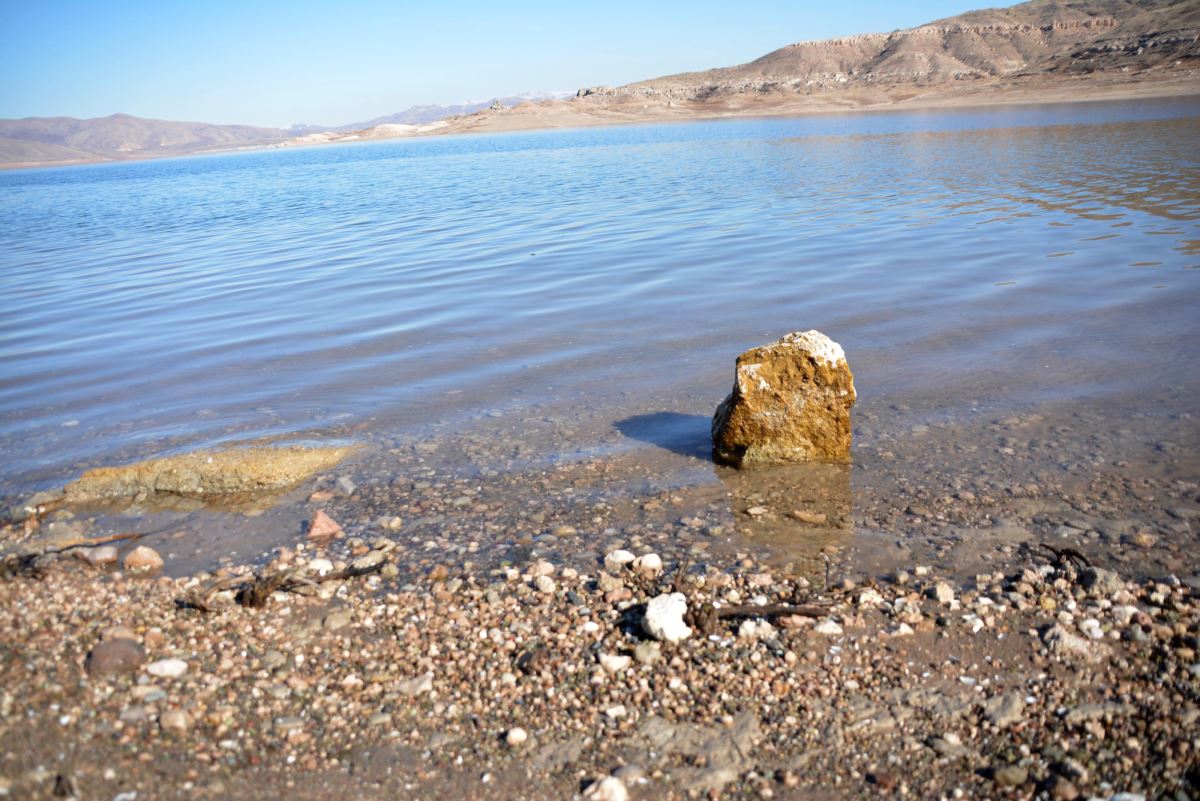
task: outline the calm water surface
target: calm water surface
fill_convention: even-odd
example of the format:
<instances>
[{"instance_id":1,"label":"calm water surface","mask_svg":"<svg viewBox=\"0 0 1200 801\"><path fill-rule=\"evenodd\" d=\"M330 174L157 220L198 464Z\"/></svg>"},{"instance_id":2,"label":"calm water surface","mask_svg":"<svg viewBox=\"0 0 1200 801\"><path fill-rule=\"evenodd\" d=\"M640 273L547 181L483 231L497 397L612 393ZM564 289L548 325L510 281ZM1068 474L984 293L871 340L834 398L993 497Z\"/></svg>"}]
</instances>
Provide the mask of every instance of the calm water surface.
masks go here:
<instances>
[{"instance_id":1,"label":"calm water surface","mask_svg":"<svg viewBox=\"0 0 1200 801\"><path fill-rule=\"evenodd\" d=\"M728 387L736 353L793 329L820 328L846 347L864 400L904 405L927 423L967 407L1003 410L1118 398L1141 414L1140 400L1172 398L1164 413L1195 413L1200 374L1200 103L1194 100L706 122L432 139L1 173L0 181L0 451L0 495L17 495L67 480L84 467L161 452L259 438L389 438L537 408L586 409L613 421L655 408L709 411Z\"/></svg>"}]
</instances>

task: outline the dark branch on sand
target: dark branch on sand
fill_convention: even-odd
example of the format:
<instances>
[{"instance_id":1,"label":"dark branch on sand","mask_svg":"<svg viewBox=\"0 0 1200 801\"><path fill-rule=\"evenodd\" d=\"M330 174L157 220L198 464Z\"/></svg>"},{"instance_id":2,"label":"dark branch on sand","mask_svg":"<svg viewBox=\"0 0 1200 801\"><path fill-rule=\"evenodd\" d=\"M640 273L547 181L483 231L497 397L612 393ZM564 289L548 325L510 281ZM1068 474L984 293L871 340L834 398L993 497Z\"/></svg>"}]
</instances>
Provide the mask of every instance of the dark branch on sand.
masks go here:
<instances>
[{"instance_id":1,"label":"dark branch on sand","mask_svg":"<svg viewBox=\"0 0 1200 801\"><path fill-rule=\"evenodd\" d=\"M362 568L350 567L318 577L299 576L296 568L268 573L249 574L216 579L176 600L177 607L181 609L192 609L205 613L213 611L212 599L215 594L222 591L239 588L235 597L239 605L248 608L264 608L268 603L272 594L276 592L306 593L314 590L321 584L333 581L341 581L378 572L386 562L382 561Z\"/></svg>"}]
</instances>

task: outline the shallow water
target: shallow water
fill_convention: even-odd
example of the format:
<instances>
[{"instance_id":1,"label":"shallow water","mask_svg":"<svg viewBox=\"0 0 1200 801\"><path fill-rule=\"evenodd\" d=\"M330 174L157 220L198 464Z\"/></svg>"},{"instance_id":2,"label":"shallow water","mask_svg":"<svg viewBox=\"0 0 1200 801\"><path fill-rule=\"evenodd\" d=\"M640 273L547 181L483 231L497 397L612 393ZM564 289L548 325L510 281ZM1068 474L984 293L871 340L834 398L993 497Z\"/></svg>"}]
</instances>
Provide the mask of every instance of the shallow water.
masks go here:
<instances>
[{"instance_id":1,"label":"shallow water","mask_svg":"<svg viewBox=\"0 0 1200 801\"><path fill-rule=\"evenodd\" d=\"M868 420L856 433L864 455L896 435L981 414L1096 405L1111 415L1183 420L1199 411L1200 102L1195 99L688 123L417 140L0 173L0 399L0 494L12 498L68 480L87 466L249 439L351 439L388 446L470 431L481 445L470 460L487 475L603 456L650 459L666 486L714 479L702 460L706 417L727 389L736 353L792 330L819 328L846 347ZM1197 444L1185 423L1182 446Z\"/></svg>"}]
</instances>

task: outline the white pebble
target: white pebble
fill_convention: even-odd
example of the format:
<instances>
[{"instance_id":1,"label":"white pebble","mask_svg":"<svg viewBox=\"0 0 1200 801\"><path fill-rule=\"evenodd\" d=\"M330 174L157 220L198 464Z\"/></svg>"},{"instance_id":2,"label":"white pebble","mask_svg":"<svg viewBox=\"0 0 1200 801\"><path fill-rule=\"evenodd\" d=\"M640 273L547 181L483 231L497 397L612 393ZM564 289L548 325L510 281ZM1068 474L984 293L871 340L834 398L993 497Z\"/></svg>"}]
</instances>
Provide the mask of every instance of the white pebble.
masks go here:
<instances>
[{"instance_id":1,"label":"white pebble","mask_svg":"<svg viewBox=\"0 0 1200 801\"><path fill-rule=\"evenodd\" d=\"M686 597L681 593L671 593L656 596L647 603L645 615L643 619L643 628L647 634L658 640L675 643L687 638L692 634L691 628L684 623L683 618L687 611Z\"/></svg>"},{"instance_id":2,"label":"white pebble","mask_svg":"<svg viewBox=\"0 0 1200 801\"><path fill-rule=\"evenodd\" d=\"M628 791L623 781L615 776L609 776L592 783L583 794L586 801L628 801Z\"/></svg>"},{"instance_id":3,"label":"white pebble","mask_svg":"<svg viewBox=\"0 0 1200 801\"><path fill-rule=\"evenodd\" d=\"M599 658L599 662L604 669L611 673L618 673L628 668L632 661L631 656L602 653Z\"/></svg>"},{"instance_id":4,"label":"white pebble","mask_svg":"<svg viewBox=\"0 0 1200 801\"><path fill-rule=\"evenodd\" d=\"M605 556L604 563L605 568L611 572L618 572L627 565L633 562L636 558L630 551L619 549L611 552Z\"/></svg>"},{"instance_id":5,"label":"white pebble","mask_svg":"<svg viewBox=\"0 0 1200 801\"><path fill-rule=\"evenodd\" d=\"M523 728L515 727L508 731L505 738L508 745L515 748L524 744L528 739L528 734Z\"/></svg>"},{"instance_id":6,"label":"white pebble","mask_svg":"<svg viewBox=\"0 0 1200 801\"><path fill-rule=\"evenodd\" d=\"M660 557L654 553L651 553L638 557L632 562L632 566L635 572L650 577L654 577L660 574L663 569L663 563Z\"/></svg>"},{"instance_id":7,"label":"white pebble","mask_svg":"<svg viewBox=\"0 0 1200 801\"><path fill-rule=\"evenodd\" d=\"M188 667L187 663L179 659L171 658L151 662L145 667L146 672L154 676L164 678L176 678L183 675L187 671Z\"/></svg>"}]
</instances>

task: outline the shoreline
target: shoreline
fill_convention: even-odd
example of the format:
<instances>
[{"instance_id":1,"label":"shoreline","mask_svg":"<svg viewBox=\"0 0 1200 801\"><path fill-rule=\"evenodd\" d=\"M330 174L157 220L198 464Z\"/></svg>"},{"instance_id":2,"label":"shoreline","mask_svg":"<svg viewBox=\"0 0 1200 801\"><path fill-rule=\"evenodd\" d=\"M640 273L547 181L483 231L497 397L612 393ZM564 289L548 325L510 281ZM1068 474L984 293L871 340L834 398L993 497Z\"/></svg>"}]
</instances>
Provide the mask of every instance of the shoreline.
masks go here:
<instances>
[{"instance_id":1,"label":"shoreline","mask_svg":"<svg viewBox=\"0 0 1200 801\"><path fill-rule=\"evenodd\" d=\"M535 101L497 111L486 110L469 115L447 118L444 125L406 134L372 133L372 129L348 132L326 142L296 141L223 149L114 158L100 158L64 161L0 163L0 170L20 170L125 163L272 150L472 134L509 133L605 126L747 118L796 117L845 113L884 113L930 110L966 110L1009 106L1167 99L1200 98L1200 70L1189 70L1186 75L1153 76L1150 80L1121 80L1115 83L1102 83L1113 76L1103 74L1093 78L1075 78L1082 83L1072 86L1066 81L1056 81L1052 84L1008 87L993 83L981 87L953 86L924 95L916 93L901 100L857 102L864 95L814 96L758 101L742 96L732 96L735 102L750 99L751 106L714 108L715 104L688 104L677 107L649 106L634 110L572 107L573 101Z\"/></svg>"}]
</instances>

